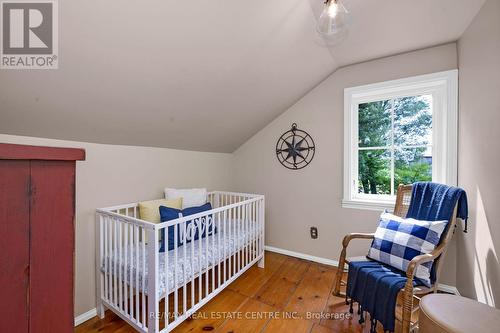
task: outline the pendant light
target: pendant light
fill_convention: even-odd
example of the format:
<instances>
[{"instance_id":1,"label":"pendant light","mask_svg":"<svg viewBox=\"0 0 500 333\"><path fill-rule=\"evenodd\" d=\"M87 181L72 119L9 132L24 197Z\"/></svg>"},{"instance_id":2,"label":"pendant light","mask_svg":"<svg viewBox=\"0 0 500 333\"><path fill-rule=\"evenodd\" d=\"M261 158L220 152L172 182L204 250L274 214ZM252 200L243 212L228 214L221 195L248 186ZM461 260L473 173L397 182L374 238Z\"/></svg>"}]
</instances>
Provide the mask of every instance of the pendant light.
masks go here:
<instances>
[{"instance_id":1,"label":"pendant light","mask_svg":"<svg viewBox=\"0 0 500 333\"><path fill-rule=\"evenodd\" d=\"M344 39L347 35L350 21L350 14L340 0L326 0L324 9L319 18L317 26L317 31L329 44L333 43L337 43Z\"/></svg>"}]
</instances>

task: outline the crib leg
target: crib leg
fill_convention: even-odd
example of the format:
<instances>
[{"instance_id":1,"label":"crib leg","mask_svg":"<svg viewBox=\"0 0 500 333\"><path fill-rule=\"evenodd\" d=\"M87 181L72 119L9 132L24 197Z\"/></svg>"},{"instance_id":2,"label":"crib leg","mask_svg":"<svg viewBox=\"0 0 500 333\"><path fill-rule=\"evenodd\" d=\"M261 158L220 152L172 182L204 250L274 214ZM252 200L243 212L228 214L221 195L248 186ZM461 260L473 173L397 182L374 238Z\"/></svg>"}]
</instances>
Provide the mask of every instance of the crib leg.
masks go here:
<instances>
[{"instance_id":1,"label":"crib leg","mask_svg":"<svg viewBox=\"0 0 500 333\"><path fill-rule=\"evenodd\" d=\"M104 319L105 315L105 307L100 300L97 305L97 315L100 319Z\"/></svg>"},{"instance_id":2,"label":"crib leg","mask_svg":"<svg viewBox=\"0 0 500 333\"><path fill-rule=\"evenodd\" d=\"M265 266L265 256L263 255L261 259L258 262L258 267L260 268L264 268Z\"/></svg>"}]
</instances>

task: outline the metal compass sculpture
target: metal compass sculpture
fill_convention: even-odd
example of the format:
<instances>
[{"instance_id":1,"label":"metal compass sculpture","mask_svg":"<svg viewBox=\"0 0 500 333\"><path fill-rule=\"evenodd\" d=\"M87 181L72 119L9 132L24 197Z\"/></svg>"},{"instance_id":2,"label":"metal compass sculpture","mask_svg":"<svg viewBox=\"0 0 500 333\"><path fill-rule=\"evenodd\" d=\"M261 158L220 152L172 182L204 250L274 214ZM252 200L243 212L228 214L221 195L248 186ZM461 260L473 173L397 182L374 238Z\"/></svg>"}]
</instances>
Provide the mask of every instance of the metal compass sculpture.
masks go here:
<instances>
[{"instance_id":1,"label":"metal compass sculpture","mask_svg":"<svg viewBox=\"0 0 500 333\"><path fill-rule=\"evenodd\" d=\"M296 123L293 123L291 129L283 134L278 140L276 146L276 154L279 161L282 165L289 169L295 170L303 168L311 162L315 153L315 146L314 141L310 135L306 132L298 129Z\"/></svg>"}]
</instances>

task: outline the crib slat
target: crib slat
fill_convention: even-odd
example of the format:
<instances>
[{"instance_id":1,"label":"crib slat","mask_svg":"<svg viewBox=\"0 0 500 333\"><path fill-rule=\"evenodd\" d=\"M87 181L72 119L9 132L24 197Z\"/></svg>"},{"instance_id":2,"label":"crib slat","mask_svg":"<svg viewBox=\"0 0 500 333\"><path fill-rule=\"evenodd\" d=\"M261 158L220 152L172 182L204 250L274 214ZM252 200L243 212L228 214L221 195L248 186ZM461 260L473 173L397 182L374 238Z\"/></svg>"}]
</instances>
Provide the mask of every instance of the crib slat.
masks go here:
<instances>
[{"instance_id":1,"label":"crib slat","mask_svg":"<svg viewBox=\"0 0 500 333\"><path fill-rule=\"evenodd\" d=\"M224 284L226 283L227 277L227 248L226 250L227 244L227 239L228 235L227 228L227 210L224 210L223 213L223 229L224 231L223 238L225 238L223 246L224 250L224 257L223 255L224 261L223 260L224 263L223 270Z\"/></svg>"},{"instance_id":2,"label":"crib slat","mask_svg":"<svg viewBox=\"0 0 500 333\"><path fill-rule=\"evenodd\" d=\"M230 246L228 254L228 263L229 261L227 277L229 280L233 274L232 267L234 256L233 258L233 253L234 243L228 243L231 245ZM227 237L229 242L233 238L233 222L234 224L233 208L232 208L230 209L229 210L229 220L228 222L229 228Z\"/></svg>"},{"instance_id":3,"label":"crib slat","mask_svg":"<svg viewBox=\"0 0 500 333\"><path fill-rule=\"evenodd\" d=\"M146 266L146 251L145 242L146 238L145 235L145 231L143 227L140 228L141 233L142 253L142 325L144 328L147 326L146 319L146 300L145 296L146 290L145 286Z\"/></svg>"},{"instance_id":4,"label":"crib slat","mask_svg":"<svg viewBox=\"0 0 500 333\"><path fill-rule=\"evenodd\" d=\"M201 228L201 224L197 225L198 230L198 234L199 236L197 241L199 246L198 247L198 291L199 301L200 303L203 298L202 285L202 243L201 234L202 230Z\"/></svg>"},{"instance_id":5,"label":"crib slat","mask_svg":"<svg viewBox=\"0 0 500 333\"><path fill-rule=\"evenodd\" d=\"M122 289L123 285L122 266L123 262L122 261L122 223L120 223L117 219L118 225L118 262L119 262L118 266L119 270L118 275L118 286L119 306L118 306L123 312L123 293Z\"/></svg>"},{"instance_id":6,"label":"crib slat","mask_svg":"<svg viewBox=\"0 0 500 333\"><path fill-rule=\"evenodd\" d=\"M196 232L195 226L191 224L191 236L192 238L190 244L191 242L191 258L190 262L191 272L191 308L194 307L195 303L195 274L196 276L194 269L194 256L195 258L194 251L194 243L195 245L194 235Z\"/></svg>"},{"instance_id":7,"label":"crib slat","mask_svg":"<svg viewBox=\"0 0 500 333\"><path fill-rule=\"evenodd\" d=\"M113 303L113 222L111 218L108 218L109 229L108 236L108 247L109 245L108 254L109 256L108 261L109 259L108 268L109 269L108 276L108 284L109 282L108 291L108 299L110 303Z\"/></svg>"},{"instance_id":8,"label":"crib slat","mask_svg":"<svg viewBox=\"0 0 500 333\"><path fill-rule=\"evenodd\" d=\"M129 224L125 222L124 227L124 264L123 268L124 274L124 282L123 286L124 292L124 310L127 315L129 314L128 309L128 285L127 286L128 280L128 275L129 277L128 271L129 267L128 262L128 228Z\"/></svg>"},{"instance_id":9,"label":"crib slat","mask_svg":"<svg viewBox=\"0 0 500 333\"><path fill-rule=\"evenodd\" d=\"M209 261L208 251L209 247L208 240L208 233L206 230L206 225L205 228L205 254L205 264L206 262L205 269L205 294L207 298L209 294L209 264L208 259ZM202 233L199 234L200 239L202 239ZM200 225L202 224L201 222Z\"/></svg>"},{"instance_id":10,"label":"crib slat","mask_svg":"<svg viewBox=\"0 0 500 333\"><path fill-rule=\"evenodd\" d=\"M116 219L113 219L114 224L113 239L113 244L114 248L113 255L113 264L114 268L113 275L113 302L116 307L118 304L118 298L117 291L118 293L117 282L117 250L117 224L118 224Z\"/></svg>"},{"instance_id":11,"label":"crib slat","mask_svg":"<svg viewBox=\"0 0 500 333\"><path fill-rule=\"evenodd\" d=\"M212 262L211 266L212 274L212 289L210 290L214 291L215 289L215 270L216 272L215 266L217 262L215 261L217 260L215 256L216 254L215 249L215 232L214 234L215 228L214 230L215 226L214 214L212 217L211 231L212 249ZM206 228L207 238L208 236L208 226L209 228L208 220L209 216L207 216L206 219Z\"/></svg>"},{"instance_id":12,"label":"crib slat","mask_svg":"<svg viewBox=\"0 0 500 333\"><path fill-rule=\"evenodd\" d=\"M240 261L239 259L240 269L244 267L245 254L244 237L245 225L245 221L246 217L245 210L246 205L245 204L241 206L240 205L241 215L241 220L240 229L239 233L238 238L240 242L240 246L241 250L239 251L240 255Z\"/></svg>"},{"instance_id":13,"label":"crib slat","mask_svg":"<svg viewBox=\"0 0 500 333\"><path fill-rule=\"evenodd\" d=\"M108 262L109 257L108 250L108 232L107 217L105 217L101 216L100 218L103 223L103 233L104 237L102 240L104 244L104 264L103 262L104 268L104 292L101 294L105 301L109 301L108 294L108 275L109 271ZM99 268L101 264L102 263L99 263Z\"/></svg>"},{"instance_id":14,"label":"crib slat","mask_svg":"<svg viewBox=\"0 0 500 333\"><path fill-rule=\"evenodd\" d=\"M220 243L221 242L217 241L217 248L215 247L215 240L216 236L215 235L216 221L218 221L218 217L220 217L220 213L217 213L217 215L213 215L212 218L212 244L214 244L212 247L213 248L212 253L212 291L215 290L215 267L216 265L219 273L220 275L219 267L220 269ZM218 280L219 276L218 274L217 276L217 280L220 284L220 280ZM218 249L216 253L215 249Z\"/></svg>"},{"instance_id":15,"label":"crib slat","mask_svg":"<svg viewBox=\"0 0 500 333\"><path fill-rule=\"evenodd\" d=\"M165 311L165 327L167 327L169 322L170 315L169 302L169 295L170 291L169 280L169 245L168 228L163 228L165 229L162 229L164 233L163 239L162 239L164 251L165 259L165 285L166 283L165 290L165 299L164 303Z\"/></svg>"},{"instance_id":16,"label":"crib slat","mask_svg":"<svg viewBox=\"0 0 500 333\"><path fill-rule=\"evenodd\" d=\"M134 238L134 228L133 224L129 224L128 228L130 233L130 255L129 276L129 280L130 310L130 316L133 321L134 319L134 306L133 277L133 260Z\"/></svg>"},{"instance_id":17,"label":"crib slat","mask_svg":"<svg viewBox=\"0 0 500 333\"><path fill-rule=\"evenodd\" d=\"M183 314L185 314L187 310L187 291L186 287L187 283L187 278L186 274L187 262L186 251L187 243L187 233L186 235L187 229L187 221L183 221L183 234L184 239L181 239L183 250ZM193 223L195 222L190 222Z\"/></svg>"},{"instance_id":18,"label":"crib slat","mask_svg":"<svg viewBox=\"0 0 500 333\"><path fill-rule=\"evenodd\" d=\"M174 278L174 320L177 320L178 314L178 282L177 278L178 274L178 246L179 242L178 237L178 224L174 224L174 266L173 270Z\"/></svg>"},{"instance_id":19,"label":"crib slat","mask_svg":"<svg viewBox=\"0 0 500 333\"><path fill-rule=\"evenodd\" d=\"M135 250L136 258L135 260L136 276L135 280L136 284L136 295L135 299L136 311L136 318L137 324L141 325L140 324L140 296L139 291L140 293L139 282L139 272L140 268L139 263L139 254L140 250L139 239L139 226L135 225L134 227L135 245Z\"/></svg>"},{"instance_id":20,"label":"crib slat","mask_svg":"<svg viewBox=\"0 0 500 333\"><path fill-rule=\"evenodd\" d=\"M245 221L245 250L246 254L245 258L246 261L245 266L249 264L250 262L250 246L249 248L250 242L250 233L249 231L251 214L252 212L251 207L252 209L252 203L248 203L250 204L247 204L247 217Z\"/></svg>"},{"instance_id":21,"label":"crib slat","mask_svg":"<svg viewBox=\"0 0 500 333\"><path fill-rule=\"evenodd\" d=\"M168 248L170 245L168 242L168 228L164 228L163 231L163 237L162 239L165 258L164 259L165 265L164 269L165 269L164 275L165 273L165 303L163 304L164 308L165 326L166 327L168 326L168 322L170 318L170 308L169 310L170 305L168 299L169 301L170 291L170 282L168 276L169 267Z\"/></svg>"},{"instance_id":22,"label":"crib slat","mask_svg":"<svg viewBox=\"0 0 500 333\"><path fill-rule=\"evenodd\" d=\"M242 215L242 207L238 205L237 210L238 214L237 223L237 232L236 236L237 242L237 269L235 273L239 272L241 265L241 235Z\"/></svg>"},{"instance_id":23,"label":"crib slat","mask_svg":"<svg viewBox=\"0 0 500 333\"><path fill-rule=\"evenodd\" d=\"M239 214L239 207L235 207L235 221L233 233L233 238L235 245L234 259L233 274L234 276L237 272L238 262L238 252L239 248L238 237L238 226L240 217Z\"/></svg>"},{"instance_id":24,"label":"crib slat","mask_svg":"<svg viewBox=\"0 0 500 333\"><path fill-rule=\"evenodd\" d=\"M257 234L256 236L257 228L256 224L257 222L257 212L258 202L254 202L254 212L252 222L252 227L253 225L252 232L252 240L253 252L253 258L254 260L257 256Z\"/></svg>"},{"instance_id":25,"label":"crib slat","mask_svg":"<svg viewBox=\"0 0 500 333\"><path fill-rule=\"evenodd\" d=\"M248 262L249 256L248 258L249 253L248 248L248 228L249 210L250 204L246 203L245 206L244 233L244 250L245 248L244 255L244 267L246 267L247 266L249 261Z\"/></svg>"},{"instance_id":26,"label":"crib slat","mask_svg":"<svg viewBox=\"0 0 500 333\"><path fill-rule=\"evenodd\" d=\"M242 214L242 220L240 234L239 238L241 243L241 252L240 268L243 268L245 265L245 255L246 257L245 248L245 234L246 214L246 204L245 205L241 206Z\"/></svg>"},{"instance_id":27,"label":"crib slat","mask_svg":"<svg viewBox=\"0 0 500 333\"><path fill-rule=\"evenodd\" d=\"M217 269L217 278L218 284L217 288L219 288L221 284L221 265L223 261L223 256L221 253L221 239L220 234L221 230L220 226L221 222L221 213L219 212L217 216L217 244L218 242L217 251L217 257L218 262ZM214 223L214 227L215 229L215 225Z\"/></svg>"}]
</instances>

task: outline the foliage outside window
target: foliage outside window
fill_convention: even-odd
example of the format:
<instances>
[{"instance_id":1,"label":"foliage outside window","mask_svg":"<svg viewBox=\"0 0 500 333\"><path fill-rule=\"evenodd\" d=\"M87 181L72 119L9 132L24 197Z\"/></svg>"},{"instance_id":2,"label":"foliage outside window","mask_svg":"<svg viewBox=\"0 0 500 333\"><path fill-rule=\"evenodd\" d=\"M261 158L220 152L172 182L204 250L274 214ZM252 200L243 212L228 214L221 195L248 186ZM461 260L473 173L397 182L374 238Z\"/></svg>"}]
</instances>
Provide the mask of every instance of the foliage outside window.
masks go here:
<instances>
[{"instance_id":1,"label":"foliage outside window","mask_svg":"<svg viewBox=\"0 0 500 333\"><path fill-rule=\"evenodd\" d=\"M394 195L399 184L407 184L419 181L432 181L432 95L414 96L358 104L358 154L359 158L358 167L358 193L375 194Z\"/></svg>"},{"instance_id":2,"label":"foliage outside window","mask_svg":"<svg viewBox=\"0 0 500 333\"><path fill-rule=\"evenodd\" d=\"M381 209L393 206L398 184L409 184L419 181L434 181L453 185L456 181L456 157L457 105L456 101L457 87L457 71L445 72L345 89L344 197L343 202L344 207Z\"/></svg>"}]
</instances>

